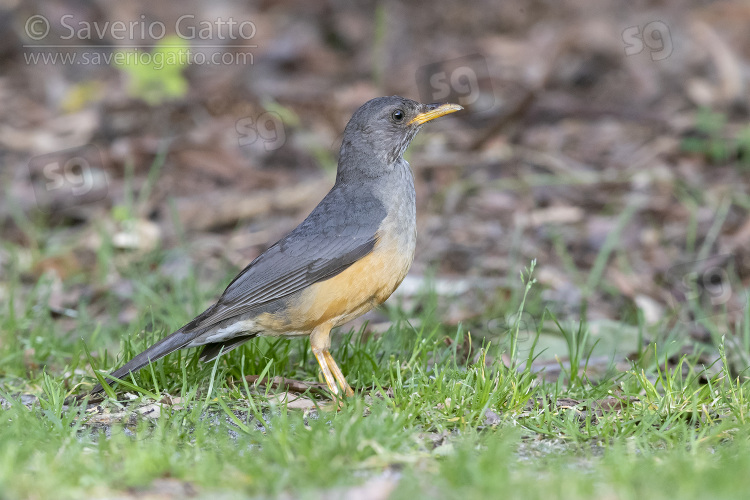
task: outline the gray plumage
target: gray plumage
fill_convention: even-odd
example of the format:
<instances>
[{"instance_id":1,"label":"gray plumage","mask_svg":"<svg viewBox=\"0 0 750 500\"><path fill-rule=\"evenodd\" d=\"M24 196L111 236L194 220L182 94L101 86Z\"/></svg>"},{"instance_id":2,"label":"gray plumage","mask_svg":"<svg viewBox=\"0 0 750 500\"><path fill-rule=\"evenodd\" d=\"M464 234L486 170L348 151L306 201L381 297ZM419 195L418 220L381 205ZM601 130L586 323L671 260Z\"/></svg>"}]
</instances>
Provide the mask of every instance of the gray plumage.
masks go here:
<instances>
[{"instance_id":1,"label":"gray plumage","mask_svg":"<svg viewBox=\"0 0 750 500\"><path fill-rule=\"evenodd\" d=\"M373 99L359 108L347 124L342 142L335 185L305 220L291 232L250 263L227 287L217 302L184 326L139 354L122 367L111 374L109 378L120 378L176 350L187 347L204 345L201 360L209 360L264 332L251 330L234 331L245 327L243 321L263 313L282 313L286 305L311 285L337 275L373 251L379 231L386 229L398 238L400 247L413 256L416 237L416 207L413 180L409 166L402 156L422 124L408 124L413 117L434 107L396 96ZM400 120L396 120L396 109L406 115ZM101 392L101 386L96 386L92 392ZM223 337L216 332L229 332Z\"/></svg>"}]
</instances>

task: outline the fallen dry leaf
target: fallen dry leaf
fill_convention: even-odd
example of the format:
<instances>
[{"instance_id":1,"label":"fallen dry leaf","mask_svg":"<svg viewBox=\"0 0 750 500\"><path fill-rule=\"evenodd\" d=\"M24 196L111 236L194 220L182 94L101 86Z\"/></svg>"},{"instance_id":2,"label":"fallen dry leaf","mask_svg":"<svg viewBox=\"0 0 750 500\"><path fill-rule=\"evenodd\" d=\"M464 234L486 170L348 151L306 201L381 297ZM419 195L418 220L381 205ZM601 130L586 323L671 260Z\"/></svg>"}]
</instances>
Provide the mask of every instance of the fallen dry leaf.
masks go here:
<instances>
[{"instance_id":1,"label":"fallen dry leaf","mask_svg":"<svg viewBox=\"0 0 750 500\"><path fill-rule=\"evenodd\" d=\"M286 404L287 409L302 410L310 410L316 408L316 404L313 400L301 395L291 393L291 392L275 393L268 397L268 402L272 404L280 406Z\"/></svg>"}]
</instances>

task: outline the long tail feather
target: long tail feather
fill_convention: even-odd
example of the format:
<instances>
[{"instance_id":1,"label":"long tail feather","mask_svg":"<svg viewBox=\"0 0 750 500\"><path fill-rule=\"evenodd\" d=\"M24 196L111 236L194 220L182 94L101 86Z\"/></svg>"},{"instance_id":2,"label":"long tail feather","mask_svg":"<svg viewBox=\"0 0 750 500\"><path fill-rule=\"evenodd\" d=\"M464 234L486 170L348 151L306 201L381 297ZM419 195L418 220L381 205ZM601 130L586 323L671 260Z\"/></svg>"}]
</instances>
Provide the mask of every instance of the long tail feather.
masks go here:
<instances>
[{"instance_id":1,"label":"long tail feather","mask_svg":"<svg viewBox=\"0 0 750 500\"><path fill-rule=\"evenodd\" d=\"M120 379L132 372L134 372L154 361L158 360L171 353L184 347L192 340L193 336L185 333L180 329L151 346L136 356L122 367L105 377L111 380ZM90 393L95 394L102 392L103 388L101 384L97 384Z\"/></svg>"}]
</instances>

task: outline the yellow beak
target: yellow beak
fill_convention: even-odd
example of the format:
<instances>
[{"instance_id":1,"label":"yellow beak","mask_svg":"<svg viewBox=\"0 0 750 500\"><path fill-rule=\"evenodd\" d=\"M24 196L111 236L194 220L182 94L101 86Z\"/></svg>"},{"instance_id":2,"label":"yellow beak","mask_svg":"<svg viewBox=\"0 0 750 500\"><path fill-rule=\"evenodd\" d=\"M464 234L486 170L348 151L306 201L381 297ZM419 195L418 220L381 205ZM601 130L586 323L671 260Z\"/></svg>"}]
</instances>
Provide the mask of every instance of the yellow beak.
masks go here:
<instances>
[{"instance_id":1,"label":"yellow beak","mask_svg":"<svg viewBox=\"0 0 750 500\"><path fill-rule=\"evenodd\" d=\"M417 115L407 124L412 125L421 125L436 118L458 111L463 109L462 106L455 104L445 104L439 105L435 104L431 104L426 106L428 110Z\"/></svg>"}]
</instances>

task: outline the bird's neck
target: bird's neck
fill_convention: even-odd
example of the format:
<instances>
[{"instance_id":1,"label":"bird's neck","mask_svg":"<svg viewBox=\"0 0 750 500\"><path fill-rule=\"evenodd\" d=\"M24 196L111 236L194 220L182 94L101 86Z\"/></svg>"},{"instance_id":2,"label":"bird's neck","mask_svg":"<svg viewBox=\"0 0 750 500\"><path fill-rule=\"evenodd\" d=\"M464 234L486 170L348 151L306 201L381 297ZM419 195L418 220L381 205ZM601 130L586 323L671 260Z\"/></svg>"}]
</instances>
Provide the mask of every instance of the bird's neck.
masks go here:
<instances>
[{"instance_id":1,"label":"bird's neck","mask_svg":"<svg viewBox=\"0 0 750 500\"><path fill-rule=\"evenodd\" d=\"M401 156L395 158L387 153L354 145L346 140L341 147L337 170L337 183L344 181L349 181L356 182L361 179L375 179L392 175L399 169L400 163L405 161Z\"/></svg>"}]
</instances>

